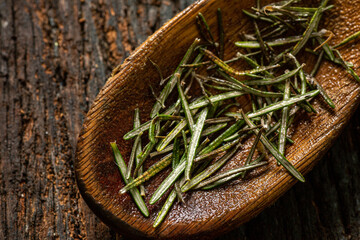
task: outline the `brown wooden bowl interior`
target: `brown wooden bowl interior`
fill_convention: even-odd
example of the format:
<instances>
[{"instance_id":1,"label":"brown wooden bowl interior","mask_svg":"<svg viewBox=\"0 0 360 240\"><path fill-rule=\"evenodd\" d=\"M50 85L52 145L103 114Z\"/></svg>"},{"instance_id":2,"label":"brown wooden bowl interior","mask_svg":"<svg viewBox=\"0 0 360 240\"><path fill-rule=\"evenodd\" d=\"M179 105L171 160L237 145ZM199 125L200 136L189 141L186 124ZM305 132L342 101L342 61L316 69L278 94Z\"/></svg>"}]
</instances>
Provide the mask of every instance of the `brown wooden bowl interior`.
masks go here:
<instances>
[{"instance_id":1,"label":"brown wooden bowl interior","mask_svg":"<svg viewBox=\"0 0 360 240\"><path fill-rule=\"evenodd\" d=\"M196 3L179 14L148 39L125 61L113 77L109 78L87 115L78 141L77 156L75 167L78 184L83 197L92 210L107 224L120 233L133 237L172 238L181 239L188 237L213 237L231 229L247 221L272 203L296 182L290 175L271 158L270 164L253 173L252 177L211 191L193 192L186 195L186 204L176 203L162 225L156 229L151 226L164 199L153 205L149 205L150 218L143 217L128 194L121 195L117 192L124 186L117 167L114 163L113 155L109 143L115 139L126 162L132 148L132 141L123 141L122 136L132 128L134 108L140 108L142 121L147 120L154 101L149 86L154 87L155 91L160 91L158 73L150 63L149 58L158 64L164 76L170 75L189 46L198 35L195 24L195 17L199 11L205 15L212 29L217 30L216 9L222 8L226 38L226 49L225 60L233 57L238 50L234 46L234 42L239 40L239 32L251 28L251 23L241 10L250 8L254 1L203 0ZM324 63L316 77L329 93L336 105L336 110L329 109L319 97L314 102L318 115L302 113L302 118L296 121L292 137L296 142L287 149L287 158L303 173L307 173L330 146L356 108L359 101L359 84L342 69L330 63ZM359 30L360 22L357 11L360 7L360 3L355 1L337 1L331 2L336 6L326 16L326 28L334 32L335 36L333 43ZM360 62L359 43L353 43L340 50L344 57L358 67ZM146 203L164 176L154 177L150 184L146 184L147 194ZM246 155L248 147L246 147L226 167L242 163ZM309 68L313 63L313 58L306 61ZM145 165L150 166L151 161Z\"/></svg>"}]
</instances>

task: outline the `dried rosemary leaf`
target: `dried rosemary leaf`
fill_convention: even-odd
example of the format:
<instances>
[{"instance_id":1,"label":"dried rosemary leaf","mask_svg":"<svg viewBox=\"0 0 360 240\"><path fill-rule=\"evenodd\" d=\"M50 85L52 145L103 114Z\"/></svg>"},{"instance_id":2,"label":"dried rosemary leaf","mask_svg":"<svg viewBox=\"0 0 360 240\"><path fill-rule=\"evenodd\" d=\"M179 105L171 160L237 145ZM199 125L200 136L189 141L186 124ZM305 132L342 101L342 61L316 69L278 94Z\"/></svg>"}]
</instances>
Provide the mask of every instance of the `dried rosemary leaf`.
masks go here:
<instances>
[{"instance_id":1,"label":"dried rosemary leaf","mask_svg":"<svg viewBox=\"0 0 360 240\"><path fill-rule=\"evenodd\" d=\"M196 150L198 146L204 123L208 113L208 108L204 108L200 113L197 121L195 126L194 127L194 131L191 138L187 154L187 162L185 172L185 178L186 180L190 180L190 176L192 168L192 166L195 156Z\"/></svg>"},{"instance_id":2,"label":"dried rosemary leaf","mask_svg":"<svg viewBox=\"0 0 360 240\"><path fill-rule=\"evenodd\" d=\"M118 166L122 177L126 185L129 181L132 181L132 178L126 179L125 175L127 171L127 169L126 165L116 144L116 142L111 142L110 144L112 148L117 166ZM149 212L142 197L141 196L139 190L136 188L134 188L130 190L130 194L134 200L135 203L141 212L145 217L149 217Z\"/></svg>"}]
</instances>

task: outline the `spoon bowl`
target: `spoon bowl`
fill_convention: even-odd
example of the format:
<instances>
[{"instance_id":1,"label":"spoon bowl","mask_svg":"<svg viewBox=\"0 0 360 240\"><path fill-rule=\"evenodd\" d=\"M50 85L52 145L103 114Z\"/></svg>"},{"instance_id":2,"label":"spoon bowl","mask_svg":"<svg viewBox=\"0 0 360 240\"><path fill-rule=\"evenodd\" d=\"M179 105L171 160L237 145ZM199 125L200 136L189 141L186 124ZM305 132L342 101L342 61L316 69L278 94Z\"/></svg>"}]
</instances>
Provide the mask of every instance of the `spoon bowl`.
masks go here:
<instances>
[{"instance_id":1,"label":"spoon bowl","mask_svg":"<svg viewBox=\"0 0 360 240\"><path fill-rule=\"evenodd\" d=\"M117 232L132 238L146 237L156 239L211 238L236 227L249 220L275 201L297 182L283 167L278 166L273 158L269 158L269 164L252 173L252 177L229 184L210 191L195 191L185 195L185 204L176 203L171 210L163 223L157 228L152 227L157 213L161 208L164 198L154 205L147 204L151 216L147 218L140 214L129 194L119 194L119 190L124 186L122 179L113 157L109 142L116 141L126 162L131 152L132 142L123 140L123 135L132 129L134 108L140 108L142 121L148 120L154 101L149 85L156 91L160 90L160 79L156 69L150 62L149 58L158 65L164 76L171 74L194 39L199 36L194 19L200 11L204 15L213 31L217 31L216 9L221 8L223 15L225 38L225 60L233 57L238 50L233 43L239 40L239 33L252 28L252 22L240 11L252 7L254 1L200 0L177 15L151 36L128 57L123 64L116 68L100 92L86 116L78 141L75 168L78 186L85 201L98 217ZM292 139L296 142L287 148L286 156L301 173L307 174L329 148L341 131L360 102L360 85L343 69L325 61L322 65L316 77L332 99L336 106L335 110L329 109L321 98L317 98L312 102L318 114L304 114L294 122ZM351 0L336 0L331 3L336 6L324 16L326 29L330 30L336 35L329 44L335 44L359 29L355 29L360 23L358 16L359 2ZM360 44L358 40L340 49L344 59L353 63L355 71L360 65ZM152 194L165 176L161 174L145 185L147 194L144 202L148 202ZM235 164L240 159L244 159L248 148L244 147L229 164ZM315 60L310 57L306 61L307 66L312 66Z\"/></svg>"}]
</instances>

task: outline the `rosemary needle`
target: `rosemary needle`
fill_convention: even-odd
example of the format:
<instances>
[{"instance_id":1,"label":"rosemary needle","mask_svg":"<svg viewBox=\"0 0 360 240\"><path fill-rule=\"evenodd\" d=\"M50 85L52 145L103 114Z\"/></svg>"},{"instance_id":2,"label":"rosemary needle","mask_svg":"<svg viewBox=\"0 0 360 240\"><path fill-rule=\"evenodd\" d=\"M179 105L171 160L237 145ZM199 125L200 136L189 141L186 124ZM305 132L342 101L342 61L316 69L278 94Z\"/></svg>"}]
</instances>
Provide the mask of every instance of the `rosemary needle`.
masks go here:
<instances>
[{"instance_id":1,"label":"rosemary needle","mask_svg":"<svg viewBox=\"0 0 360 240\"><path fill-rule=\"evenodd\" d=\"M225 144L222 146L212 151L205 154L200 155L194 159L194 162L198 162L209 157L216 155L225 151L229 149L235 145L239 142L238 139L235 140L229 143Z\"/></svg>"},{"instance_id":2,"label":"rosemary needle","mask_svg":"<svg viewBox=\"0 0 360 240\"><path fill-rule=\"evenodd\" d=\"M281 123L280 127L279 138L279 145L278 149L281 154L284 155L285 155L285 148L287 131L289 114L289 107L287 106L282 109ZM284 99L284 100L288 100L290 97L290 82L288 79L285 84Z\"/></svg>"},{"instance_id":3,"label":"rosemary needle","mask_svg":"<svg viewBox=\"0 0 360 240\"><path fill-rule=\"evenodd\" d=\"M151 112L150 117L152 118L156 116L160 110L162 105L164 104L167 98L172 91L175 86L177 82L177 80L175 76L176 73L181 74L183 70L182 65L187 63L193 52L195 48L199 43L200 39L196 38L190 47L181 61L174 74L168 81L164 88L160 94L159 99L160 97L161 102L156 102Z\"/></svg>"},{"instance_id":4,"label":"rosemary needle","mask_svg":"<svg viewBox=\"0 0 360 240\"><path fill-rule=\"evenodd\" d=\"M248 166L250 164L254 154L257 147L262 134L263 134L264 130L264 128L262 128L257 134L257 135L252 147L251 148L248 156L245 162L244 167ZM244 177L246 173L244 170L244 174L243 172L242 177Z\"/></svg>"},{"instance_id":5,"label":"rosemary needle","mask_svg":"<svg viewBox=\"0 0 360 240\"><path fill-rule=\"evenodd\" d=\"M157 202L173 184L183 172L185 170L186 162L186 154L184 154L181 159L179 163L176 167L176 168L171 171L171 172L159 186L156 190L151 197L149 201L150 204L153 204Z\"/></svg>"},{"instance_id":6,"label":"rosemary needle","mask_svg":"<svg viewBox=\"0 0 360 240\"><path fill-rule=\"evenodd\" d=\"M130 157L128 164L128 166L126 174L126 178L129 180L132 169L133 164L135 161L136 155L138 152L138 147L141 141L141 134L137 136L134 142Z\"/></svg>"},{"instance_id":7,"label":"rosemary needle","mask_svg":"<svg viewBox=\"0 0 360 240\"><path fill-rule=\"evenodd\" d=\"M123 136L124 141L125 140L128 140L134 137L135 137L143 132L144 132L150 128L151 122L152 120L149 121L142 124L136 128L130 131ZM181 101L178 101L171 107L161 114L162 115L169 115L173 113L180 102Z\"/></svg>"},{"instance_id":8,"label":"rosemary needle","mask_svg":"<svg viewBox=\"0 0 360 240\"><path fill-rule=\"evenodd\" d=\"M182 130L186 127L187 123L188 122L184 119L180 121L170 132L157 146L157 151L162 151Z\"/></svg>"},{"instance_id":9,"label":"rosemary needle","mask_svg":"<svg viewBox=\"0 0 360 240\"><path fill-rule=\"evenodd\" d=\"M260 161L264 159L265 155L263 154L260 156L249 165L247 166L243 166L238 168L232 169L223 173L224 175L228 175L226 176L222 176L219 174L222 178L215 181L211 183L208 183L202 187L201 188L203 190L209 190L213 188L217 187L230 181L236 178L241 176L243 173L243 171L253 169L258 163L262 163ZM197 185L196 188L200 188L199 186L204 184L200 183L202 184ZM210 181L210 177L209 179L205 180L206 181ZM267 162L263 162L265 166L265 164ZM215 175L214 178L216 177Z\"/></svg>"},{"instance_id":10,"label":"rosemary needle","mask_svg":"<svg viewBox=\"0 0 360 240\"><path fill-rule=\"evenodd\" d=\"M174 139L172 160L172 168L174 169L178 164L180 160L180 138L178 137ZM186 144L185 142L184 144Z\"/></svg>"},{"instance_id":11,"label":"rosemary needle","mask_svg":"<svg viewBox=\"0 0 360 240\"><path fill-rule=\"evenodd\" d=\"M346 38L339 43L332 47L334 48L338 48L348 43L349 42L354 40L360 37L360 31L359 31L355 33Z\"/></svg>"},{"instance_id":12,"label":"rosemary needle","mask_svg":"<svg viewBox=\"0 0 360 240\"><path fill-rule=\"evenodd\" d=\"M133 180L131 178L127 179L126 178L125 173L126 175L127 168L125 163L117 146L116 142L111 142L110 144L112 148L117 166L118 166L122 177L126 185L129 181ZM147 217L149 216L149 212L142 197L141 196L139 190L136 188L130 190L130 193L139 209L143 215Z\"/></svg>"},{"instance_id":13,"label":"rosemary needle","mask_svg":"<svg viewBox=\"0 0 360 240\"><path fill-rule=\"evenodd\" d=\"M229 170L220 174L214 176L207 179L196 185L196 189L204 188L204 187L209 185L212 184L217 181L238 173L243 173L246 171L263 166L268 164L268 162L263 161L265 162L256 163L247 165Z\"/></svg>"},{"instance_id":14,"label":"rosemary needle","mask_svg":"<svg viewBox=\"0 0 360 240\"><path fill-rule=\"evenodd\" d=\"M139 161L134 171L135 175L137 173L139 169L145 161L154 147L155 145L154 143L150 142L144 147L144 149L140 154L138 157L139 159Z\"/></svg>"},{"instance_id":15,"label":"rosemary needle","mask_svg":"<svg viewBox=\"0 0 360 240\"><path fill-rule=\"evenodd\" d=\"M316 79L316 78L309 75L308 77L307 75L308 82L309 82L317 88L320 92L320 93L326 102L330 107L334 109L335 107L335 105L332 100L328 95L326 91L325 91L321 85Z\"/></svg>"},{"instance_id":16,"label":"rosemary needle","mask_svg":"<svg viewBox=\"0 0 360 240\"><path fill-rule=\"evenodd\" d=\"M301 81L301 89L300 93L303 94L306 92L306 88L307 84L304 71L303 70L303 69L299 67L301 67L300 63L298 61L293 54L289 53L287 56L293 60L297 68L299 68L301 69L299 71L299 77Z\"/></svg>"},{"instance_id":17,"label":"rosemary needle","mask_svg":"<svg viewBox=\"0 0 360 240\"><path fill-rule=\"evenodd\" d=\"M232 149L232 150L228 152L219 160L213 164L197 175L184 185L181 189L182 192L185 192L196 186L198 184L203 180L210 176L211 175L224 165L236 152L240 146L238 144L237 146Z\"/></svg>"},{"instance_id":18,"label":"rosemary needle","mask_svg":"<svg viewBox=\"0 0 360 240\"><path fill-rule=\"evenodd\" d=\"M305 182L305 180L301 173L297 171L295 167L278 151L266 137L262 135L260 139L260 140L263 144L275 158L279 161L281 165L285 167L289 172L291 174L297 179L302 182ZM243 116L244 119L249 126L249 127L253 127L255 126L251 120L242 112L241 112ZM254 131L257 135L259 131L260 130L255 129L254 128Z\"/></svg>"},{"instance_id":19,"label":"rosemary needle","mask_svg":"<svg viewBox=\"0 0 360 240\"><path fill-rule=\"evenodd\" d=\"M264 91L259 90L246 85L243 83L234 78L234 77L227 75L224 73L220 71L219 70L220 75L224 77L228 82L232 83L237 87L234 87L239 89L237 90L241 90L245 92L250 93L257 96L268 97L279 97L283 95L281 93Z\"/></svg>"},{"instance_id":20,"label":"rosemary needle","mask_svg":"<svg viewBox=\"0 0 360 240\"><path fill-rule=\"evenodd\" d=\"M295 46L292 51L292 54L295 56L304 46L310 37L313 31L317 26L318 24L323 11L323 9L326 5L328 1L329 0L323 0L320 7L318 8L312 17L309 24L306 29L301 39Z\"/></svg>"},{"instance_id":21,"label":"rosemary needle","mask_svg":"<svg viewBox=\"0 0 360 240\"><path fill-rule=\"evenodd\" d=\"M138 108L135 109L134 124L134 128L136 128L140 126L141 125L140 118L140 112ZM141 153L142 144L140 140L137 146L135 154L136 166L136 167L139 165L140 161L139 157L138 157ZM145 188L143 184L139 185L140 191L141 196L145 196ZM141 175L143 172L143 166L140 166L138 171L137 172L137 176ZM138 134L140 135L142 134ZM141 136L137 136L139 137Z\"/></svg>"},{"instance_id":22,"label":"rosemary needle","mask_svg":"<svg viewBox=\"0 0 360 240\"><path fill-rule=\"evenodd\" d=\"M286 100L279 101L265 107L254 112L249 113L248 116L250 118L254 118L283 108L284 107L300 102L315 96L319 94L319 90L312 90L302 95L298 95ZM228 116L234 116L232 117L242 118L242 114L229 112L225 115Z\"/></svg>"},{"instance_id":23,"label":"rosemary needle","mask_svg":"<svg viewBox=\"0 0 360 240\"><path fill-rule=\"evenodd\" d=\"M282 38L272 41L270 41L266 42L268 46L273 47L281 46L294 43L299 42L303 39L303 36L291 36L293 37ZM256 49L260 48L260 43L257 41L237 41L239 42L235 42L235 44L237 47L246 48ZM319 34L313 34L308 37L314 37L319 36Z\"/></svg>"},{"instance_id":24,"label":"rosemary needle","mask_svg":"<svg viewBox=\"0 0 360 240\"><path fill-rule=\"evenodd\" d=\"M195 153L199 143L199 141L204 124L206 118L208 113L208 108L204 108L200 114L197 121L195 126L194 127L194 131L191 138L187 154L187 162L185 172L185 178L186 180L190 180L190 176L192 168L192 165L195 157Z\"/></svg>"},{"instance_id":25,"label":"rosemary needle","mask_svg":"<svg viewBox=\"0 0 360 240\"><path fill-rule=\"evenodd\" d=\"M204 129L201 134L201 136L207 136L212 134L222 129L228 125L226 122L224 123L220 123L211 125L205 128ZM206 124L206 119L205 122Z\"/></svg>"},{"instance_id":26,"label":"rosemary needle","mask_svg":"<svg viewBox=\"0 0 360 240\"><path fill-rule=\"evenodd\" d=\"M257 79L253 80L249 80L242 82L246 85L271 85L282 82L291 77L292 77L297 74L304 65L302 65L297 68L288 72L284 73L284 74L274 78L267 78L259 80Z\"/></svg>"},{"instance_id":27,"label":"rosemary needle","mask_svg":"<svg viewBox=\"0 0 360 240\"><path fill-rule=\"evenodd\" d=\"M172 190L168 197L167 197L166 201L161 209L158 214L153 224L154 229L155 228L158 227L165 218L167 214L170 210L170 209L173 204L175 200L177 195L175 191L176 190Z\"/></svg>"},{"instance_id":28,"label":"rosemary needle","mask_svg":"<svg viewBox=\"0 0 360 240\"><path fill-rule=\"evenodd\" d=\"M265 67L261 67L250 70L238 71L232 68L223 61L214 55L213 53L206 49L202 49L202 50L207 57L217 65L223 69L225 71L233 75L239 76L243 76L247 74L252 74L267 71L267 70L279 67L281 65L276 64L272 66Z\"/></svg>"},{"instance_id":29,"label":"rosemary needle","mask_svg":"<svg viewBox=\"0 0 360 240\"><path fill-rule=\"evenodd\" d=\"M130 157L128 164L128 166L125 176L126 174L126 179L129 179L131 174L132 168L136 158L137 158L138 148L139 150L139 143L141 146L141 134L139 134L136 138L134 142ZM134 122L133 127L135 128L139 127L140 123L139 114L139 109L137 108L135 109L134 118Z\"/></svg>"},{"instance_id":30,"label":"rosemary needle","mask_svg":"<svg viewBox=\"0 0 360 240\"><path fill-rule=\"evenodd\" d=\"M223 93L209 97L209 100L213 103L220 101L224 101L225 100L242 96L245 93L242 91L228 91L230 92ZM209 101L208 101L205 99L200 99L190 104L189 107L191 110L207 106L208 104L209 106Z\"/></svg>"},{"instance_id":31,"label":"rosemary needle","mask_svg":"<svg viewBox=\"0 0 360 240\"><path fill-rule=\"evenodd\" d=\"M230 136L236 132L244 125L244 121L242 120L238 120L238 121L227 129L214 140L206 147L199 153L200 155L205 154L210 152L220 145L223 141L226 138Z\"/></svg>"},{"instance_id":32,"label":"rosemary needle","mask_svg":"<svg viewBox=\"0 0 360 240\"><path fill-rule=\"evenodd\" d=\"M163 222L167 214L170 210L176 198L177 194L177 190L175 189L173 189L170 193L163 206L159 212L154 222L153 227L155 227L159 226L161 222ZM181 185L184 183L184 179L182 179L179 181L179 185Z\"/></svg>"},{"instance_id":33,"label":"rosemary needle","mask_svg":"<svg viewBox=\"0 0 360 240\"><path fill-rule=\"evenodd\" d=\"M169 154L153 165L146 171L141 175L132 181L128 183L125 187L118 192L122 194L129 190L143 183L149 179L157 173L162 170L166 167L170 165L172 161L172 153Z\"/></svg>"},{"instance_id":34,"label":"rosemary needle","mask_svg":"<svg viewBox=\"0 0 360 240\"><path fill-rule=\"evenodd\" d=\"M183 110L184 110L185 116L186 116L186 120L190 129L191 133L195 132L194 131L194 122L192 114L189 108L189 105L186 98L181 85L180 80L180 74L176 73L175 72L175 77L177 80L177 87Z\"/></svg>"}]
</instances>

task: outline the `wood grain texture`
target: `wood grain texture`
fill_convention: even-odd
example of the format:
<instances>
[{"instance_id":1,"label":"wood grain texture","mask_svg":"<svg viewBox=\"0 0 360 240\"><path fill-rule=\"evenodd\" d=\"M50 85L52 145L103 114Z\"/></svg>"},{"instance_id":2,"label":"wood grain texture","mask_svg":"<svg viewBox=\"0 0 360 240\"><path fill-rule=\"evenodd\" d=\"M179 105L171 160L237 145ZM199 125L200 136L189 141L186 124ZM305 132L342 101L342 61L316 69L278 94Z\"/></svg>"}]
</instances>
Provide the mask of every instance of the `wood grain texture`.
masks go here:
<instances>
[{"instance_id":1,"label":"wood grain texture","mask_svg":"<svg viewBox=\"0 0 360 240\"><path fill-rule=\"evenodd\" d=\"M115 232L104 225L89 209L81 198L76 185L73 166L77 138L85 114L114 67L124 60L149 35L180 10L189 5L192 1L177 0L147 1L118 0L88 1L39 1L5 0L0 2L0 215L0 239L115 239ZM247 223L218 239L360 239L360 164L359 160L360 112L356 111L352 120L335 144L316 168L306 176L307 183L297 185L271 207ZM355 10L350 12L338 8L332 25L346 20L347 16L357 17ZM349 25L341 27L340 31L353 31L360 30L355 18ZM345 4L358 6L356 1L345 1Z\"/></svg>"}]
</instances>

